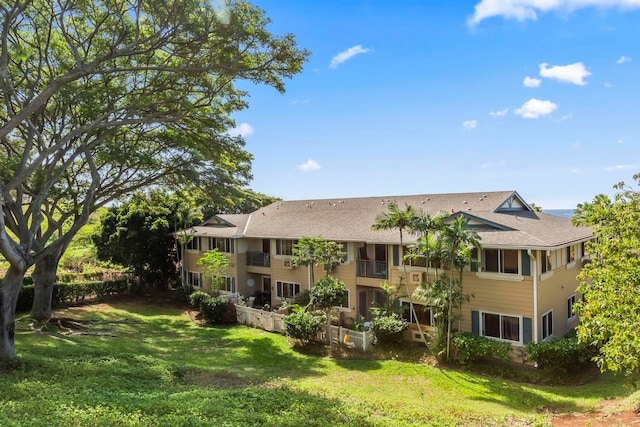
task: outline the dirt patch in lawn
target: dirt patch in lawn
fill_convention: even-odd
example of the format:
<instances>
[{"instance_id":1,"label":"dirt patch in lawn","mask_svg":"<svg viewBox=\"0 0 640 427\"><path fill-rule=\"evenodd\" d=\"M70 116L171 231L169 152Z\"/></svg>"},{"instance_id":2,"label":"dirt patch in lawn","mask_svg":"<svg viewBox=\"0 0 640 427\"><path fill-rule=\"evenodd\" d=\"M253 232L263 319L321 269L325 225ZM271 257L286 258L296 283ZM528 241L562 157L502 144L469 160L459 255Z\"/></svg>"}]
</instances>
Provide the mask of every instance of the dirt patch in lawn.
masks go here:
<instances>
[{"instance_id":1,"label":"dirt patch in lawn","mask_svg":"<svg viewBox=\"0 0 640 427\"><path fill-rule=\"evenodd\" d=\"M623 407L620 401L616 400L604 400L598 404L597 410L593 412L561 415L552 419L552 426L557 427L577 427L581 426L598 427L635 426L640 426L640 408L630 409Z\"/></svg>"}]
</instances>

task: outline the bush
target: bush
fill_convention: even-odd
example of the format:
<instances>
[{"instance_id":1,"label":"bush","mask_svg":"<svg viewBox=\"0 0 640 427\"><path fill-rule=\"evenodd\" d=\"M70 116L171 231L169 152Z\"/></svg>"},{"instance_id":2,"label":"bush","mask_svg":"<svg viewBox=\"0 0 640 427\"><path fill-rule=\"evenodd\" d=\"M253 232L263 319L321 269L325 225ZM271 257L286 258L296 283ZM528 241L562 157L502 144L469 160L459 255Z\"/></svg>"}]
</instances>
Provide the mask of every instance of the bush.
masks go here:
<instances>
[{"instance_id":1,"label":"bush","mask_svg":"<svg viewBox=\"0 0 640 427\"><path fill-rule=\"evenodd\" d=\"M205 292L201 291L196 291L192 293L191 293L189 297L189 301L190 305L196 308L200 308L203 301L205 301L211 298L211 296Z\"/></svg>"},{"instance_id":2,"label":"bush","mask_svg":"<svg viewBox=\"0 0 640 427\"><path fill-rule=\"evenodd\" d=\"M534 343L530 343L525 346L525 356L527 361L531 361L537 364L539 368L555 374L559 374L576 373L587 369L595 364L592 360L598 352L596 347L587 345L579 342L574 336L569 338L555 338L546 342Z\"/></svg>"},{"instance_id":3,"label":"bush","mask_svg":"<svg viewBox=\"0 0 640 427\"><path fill-rule=\"evenodd\" d=\"M461 333L456 335L453 339L453 343L456 349L456 356L459 363L463 364L467 364L481 358L498 358L507 361L511 361L511 344L506 342L502 342L479 336L465 333Z\"/></svg>"},{"instance_id":4,"label":"bush","mask_svg":"<svg viewBox=\"0 0 640 427\"><path fill-rule=\"evenodd\" d=\"M408 329L409 325L407 321L403 319L400 315L396 313L386 315L384 314L374 317L371 323L371 327L378 342L384 345L388 344L401 343L403 332Z\"/></svg>"},{"instance_id":5,"label":"bush","mask_svg":"<svg viewBox=\"0 0 640 427\"><path fill-rule=\"evenodd\" d=\"M302 311L294 312L284 317L285 330L285 334L290 337L299 340L302 345L306 345L310 340L316 337L322 326L322 317L318 317L304 310Z\"/></svg>"},{"instance_id":6,"label":"bush","mask_svg":"<svg viewBox=\"0 0 640 427\"><path fill-rule=\"evenodd\" d=\"M309 289L305 289L300 292L294 296L294 303L301 306L307 306L310 302L311 298Z\"/></svg>"},{"instance_id":7,"label":"bush","mask_svg":"<svg viewBox=\"0 0 640 427\"><path fill-rule=\"evenodd\" d=\"M205 322L214 324L225 323L229 323L229 316L226 311L229 310L229 304L234 304L225 297L210 297L201 301L200 306L200 311ZM235 306L233 306L233 310L235 313Z\"/></svg>"}]
</instances>

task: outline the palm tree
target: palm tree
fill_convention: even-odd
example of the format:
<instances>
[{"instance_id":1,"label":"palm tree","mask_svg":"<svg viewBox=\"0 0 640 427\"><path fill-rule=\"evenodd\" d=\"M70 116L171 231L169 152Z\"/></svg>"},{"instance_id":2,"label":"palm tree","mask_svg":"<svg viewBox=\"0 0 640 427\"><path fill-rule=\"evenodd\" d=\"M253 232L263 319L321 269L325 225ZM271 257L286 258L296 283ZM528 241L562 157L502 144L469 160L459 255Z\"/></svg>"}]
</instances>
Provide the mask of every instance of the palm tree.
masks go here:
<instances>
[{"instance_id":1,"label":"palm tree","mask_svg":"<svg viewBox=\"0 0 640 427\"><path fill-rule=\"evenodd\" d=\"M419 242L421 239L424 243L424 245L418 244L418 253L425 255L426 263L427 283L429 280L430 259L432 254L430 243L434 242L432 238L433 234L430 234L437 232L442 229L443 225L442 221L442 217L438 214L432 217L430 214L418 209L416 215L410 227L411 231L419 235Z\"/></svg>"},{"instance_id":2,"label":"palm tree","mask_svg":"<svg viewBox=\"0 0 640 427\"><path fill-rule=\"evenodd\" d=\"M442 231L442 236L448 247L448 262L450 271L449 278L449 290L447 314L447 339L446 356L449 360L450 352L451 326L452 305L454 274L454 269L456 266L456 258L462 247L473 246L479 247L479 235L474 231L469 229L467 225L467 220L464 219L462 215L458 215L454 221L446 225Z\"/></svg>"},{"instance_id":3,"label":"palm tree","mask_svg":"<svg viewBox=\"0 0 640 427\"><path fill-rule=\"evenodd\" d=\"M403 251L403 230L412 230L415 226L416 219L417 215L415 209L410 205L406 205L406 210L401 210L395 202L388 202L388 212L378 217L375 224L372 227L373 231L398 229L400 236L400 247ZM426 346L426 339L422 333L421 326L414 309L412 297L409 289L406 266L402 261L403 271L403 280L405 285L410 307L410 317L415 319L416 323Z\"/></svg>"}]
</instances>

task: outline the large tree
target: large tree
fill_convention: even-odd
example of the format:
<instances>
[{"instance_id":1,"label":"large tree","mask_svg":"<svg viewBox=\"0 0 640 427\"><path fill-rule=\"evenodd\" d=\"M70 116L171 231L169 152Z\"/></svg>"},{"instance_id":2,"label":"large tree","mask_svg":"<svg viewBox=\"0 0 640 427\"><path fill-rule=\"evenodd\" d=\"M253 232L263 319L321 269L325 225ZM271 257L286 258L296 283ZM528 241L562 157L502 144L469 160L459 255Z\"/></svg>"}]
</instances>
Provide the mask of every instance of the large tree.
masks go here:
<instances>
[{"instance_id":1,"label":"large tree","mask_svg":"<svg viewBox=\"0 0 640 427\"><path fill-rule=\"evenodd\" d=\"M586 247L591 256L591 262L585 264L578 277L580 281L579 290L583 297L582 301L574 306L580 316L581 322L577 329L578 336L581 341L599 347L599 353L596 360L602 370L607 370L637 378L640 373L640 277L640 192L619 182L615 187L618 191L612 199L603 195L596 196L593 201L578 205L573 221L577 225L592 227L595 240ZM640 174L635 174L633 179L640 184Z\"/></svg>"},{"instance_id":2,"label":"large tree","mask_svg":"<svg viewBox=\"0 0 640 427\"><path fill-rule=\"evenodd\" d=\"M176 185L201 178L244 175L250 166L241 138L231 138L227 132L234 124L229 114L245 107L244 92L235 88L233 82L239 80L268 84L283 92L285 79L300 71L308 53L297 48L291 35L275 36L267 31L268 20L259 9L239 1L219 10L205 1L67 1L27 0L0 3L0 189L3 213L0 217L0 253L11 263L0 290L0 359L16 357L13 343L15 305L24 273L35 263L41 271L55 272L59 258L71 239L95 209L149 185ZM41 226L45 216L68 227L43 230ZM35 275L50 283L52 274Z\"/></svg>"}]
</instances>

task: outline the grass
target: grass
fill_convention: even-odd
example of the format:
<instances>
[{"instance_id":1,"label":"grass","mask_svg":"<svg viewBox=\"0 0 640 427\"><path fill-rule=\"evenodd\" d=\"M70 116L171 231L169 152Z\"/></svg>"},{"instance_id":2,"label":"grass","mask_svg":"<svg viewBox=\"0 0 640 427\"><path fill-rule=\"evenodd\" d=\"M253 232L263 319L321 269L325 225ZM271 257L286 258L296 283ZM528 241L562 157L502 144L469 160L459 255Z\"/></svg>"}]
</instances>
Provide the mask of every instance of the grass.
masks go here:
<instances>
[{"instance_id":1,"label":"grass","mask_svg":"<svg viewBox=\"0 0 640 427\"><path fill-rule=\"evenodd\" d=\"M444 370L416 361L351 359L336 359L297 351L280 335L240 326L226 327L201 327L193 323L183 309L169 303L157 304L119 300L112 303L70 308L56 314L93 321L87 335L68 334L52 326L41 334L32 333L25 321L19 322L15 345L21 359L17 367L0 372L0 425L100 426L284 426L547 425L552 414L590 411L603 399L638 396L621 379L606 375L587 385L555 387L527 385L455 370Z\"/></svg>"}]
</instances>

